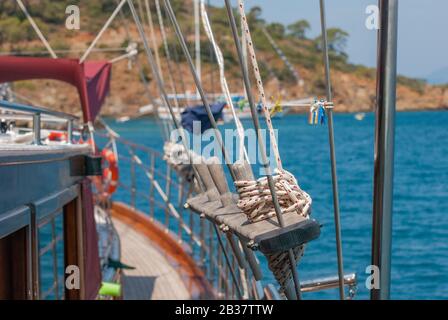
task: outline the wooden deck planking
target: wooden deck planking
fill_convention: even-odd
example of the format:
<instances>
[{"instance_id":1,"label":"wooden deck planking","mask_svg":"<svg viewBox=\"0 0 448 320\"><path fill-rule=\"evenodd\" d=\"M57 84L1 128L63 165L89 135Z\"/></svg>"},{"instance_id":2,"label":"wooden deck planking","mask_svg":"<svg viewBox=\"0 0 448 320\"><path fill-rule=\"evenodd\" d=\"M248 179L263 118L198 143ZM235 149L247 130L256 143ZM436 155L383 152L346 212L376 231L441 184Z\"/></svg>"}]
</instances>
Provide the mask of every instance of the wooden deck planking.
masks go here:
<instances>
[{"instance_id":1,"label":"wooden deck planking","mask_svg":"<svg viewBox=\"0 0 448 320\"><path fill-rule=\"evenodd\" d=\"M114 223L121 240L122 262L137 268L134 270L124 270L122 279L123 285L123 298L127 300L144 300L191 299L190 293L185 286L178 272L172 266L169 262L157 249L149 239L128 225L115 218Z\"/></svg>"}]
</instances>

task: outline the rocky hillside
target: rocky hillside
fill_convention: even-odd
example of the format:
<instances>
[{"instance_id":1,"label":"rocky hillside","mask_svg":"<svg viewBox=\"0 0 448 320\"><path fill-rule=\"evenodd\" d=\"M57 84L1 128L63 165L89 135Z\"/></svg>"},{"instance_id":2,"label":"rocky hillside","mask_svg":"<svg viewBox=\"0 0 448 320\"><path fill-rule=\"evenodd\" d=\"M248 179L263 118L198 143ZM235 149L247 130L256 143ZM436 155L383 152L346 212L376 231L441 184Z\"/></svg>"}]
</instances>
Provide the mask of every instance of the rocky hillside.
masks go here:
<instances>
[{"instance_id":1,"label":"rocky hillside","mask_svg":"<svg viewBox=\"0 0 448 320\"><path fill-rule=\"evenodd\" d=\"M277 23L268 24L261 17L261 8L255 7L250 10L248 16L267 94L274 99L280 98L284 100L324 95L322 56L319 39L310 39L307 35L309 24L303 20L287 26ZM79 58L113 10L116 0L81 1L71 0L52 1L48 0L29 0L24 2L53 47L60 57ZM343 112L368 111L373 109L375 95L375 69L348 63L348 57L344 50L350 35L339 29L328 30L336 111ZM121 61L115 64L113 70L112 91L103 110L103 115L134 115L138 107L149 103L136 62ZM14 1L0 1L0 51L23 55L46 56L45 50ZM111 59L121 55L123 51L108 52L108 49L124 48L131 42L137 42L140 50L138 59L153 96L158 97L157 88L144 54L135 28L131 23L129 11L125 10L124 16L118 16L110 29L106 32L97 46L100 50L92 53L89 59ZM448 104L448 91L446 86L432 86L423 81L400 76L398 80L398 110L447 108ZM26 81L14 84L14 91L40 104L65 111L74 112L79 104L75 90L67 85L52 81ZM209 13L213 30L225 57L228 81L232 92L242 92L242 80L226 14L223 8L210 7ZM196 91L192 79L169 22L165 17L174 72L173 76L178 90ZM207 92L219 92L218 68L204 33L201 40L202 64L202 81ZM191 48L193 48L193 17L191 1L172 1L183 31ZM67 30L65 26L65 9L68 4L79 4L81 11L81 30ZM298 85L292 74L275 52L262 31L264 27L291 62L303 81L303 85ZM152 18L155 23L158 50L166 83L170 92L168 72L155 7L151 6ZM146 26L148 22L143 0L136 0L136 4Z\"/></svg>"}]
</instances>

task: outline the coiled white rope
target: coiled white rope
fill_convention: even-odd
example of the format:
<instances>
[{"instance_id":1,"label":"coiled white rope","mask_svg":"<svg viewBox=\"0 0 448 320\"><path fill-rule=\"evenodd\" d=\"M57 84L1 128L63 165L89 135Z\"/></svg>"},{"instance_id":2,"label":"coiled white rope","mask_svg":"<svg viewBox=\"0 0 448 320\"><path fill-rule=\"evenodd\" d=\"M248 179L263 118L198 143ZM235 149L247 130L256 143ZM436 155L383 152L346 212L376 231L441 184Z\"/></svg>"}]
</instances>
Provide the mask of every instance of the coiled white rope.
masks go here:
<instances>
[{"instance_id":1,"label":"coiled white rope","mask_svg":"<svg viewBox=\"0 0 448 320\"><path fill-rule=\"evenodd\" d=\"M255 181L243 180L235 182L240 198L237 205L247 216L249 221L255 222L267 219L276 216L275 209L271 194L266 177L263 177ZM275 191L280 205L282 209L282 214L295 212L305 218L309 218L312 201L311 197L299 187L297 182L292 174L284 170L276 170L276 175L273 176L275 184Z\"/></svg>"},{"instance_id":2,"label":"coiled white rope","mask_svg":"<svg viewBox=\"0 0 448 320\"><path fill-rule=\"evenodd\" d=\"M237 130L239 141L239 159L241 160L245 159L249 161L246 149L244 143L244 129L240 120L236 113L227 81L225 75L224 59L221 51L215 40L208 17L205 4L205 0L201 0L201 15L203 24L206 34L208 38L212 44L217 60L219 67L221 88L224 94L227 104L230 108Z\"/></svg>"},{"instance_id":3,"label":"coiled white rope","mask_svg":"<svg viewBox=\"0 0 448 320\"><path fill-rule=\"evenodd\" d=\"M189 156L185 149L183 145L169 141L165 142L163 149L164 151L163 159L169 164L172 165L176 165L189 164Z\"/></svg>"}]
</instances>

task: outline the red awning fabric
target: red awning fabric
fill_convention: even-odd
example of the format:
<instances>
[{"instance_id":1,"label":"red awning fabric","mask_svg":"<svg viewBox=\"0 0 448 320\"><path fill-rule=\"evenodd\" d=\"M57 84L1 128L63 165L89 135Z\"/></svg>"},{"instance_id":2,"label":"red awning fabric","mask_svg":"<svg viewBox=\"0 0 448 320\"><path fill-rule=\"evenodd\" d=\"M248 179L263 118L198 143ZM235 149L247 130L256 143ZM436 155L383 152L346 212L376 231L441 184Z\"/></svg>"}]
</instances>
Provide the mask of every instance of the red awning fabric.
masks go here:
<instances>
[{"instance_id":1,"label":"red awning fabric","mask_svg":"<svg viewBox=\"0 0 448 320\"><path fill-rule=\"evenodd\" d=\"M99 111L110 89L111 64L104 61L91 61L80 64L78 59L61 59L26 57L10 57L0 57L0 83L25 80L42 79L49 79L62 81L68 83L77 88L83 112L84 122L93 122Z\"/></svg>"},{"instance_id":2,"label":"red awning fabric","mask_svg":"<svg viewBox=\"0 0 448 320\"><path fill-rule=\"evenodd\" d=\"M87 87L90 112L91 119L95 119L101 108L104 102L104 101L110 90L110 86L111 72L112 66L110 63L103 61L89 61L84 64L85 66L84 70L87 81Z\"/></svg>"}]
</instances>

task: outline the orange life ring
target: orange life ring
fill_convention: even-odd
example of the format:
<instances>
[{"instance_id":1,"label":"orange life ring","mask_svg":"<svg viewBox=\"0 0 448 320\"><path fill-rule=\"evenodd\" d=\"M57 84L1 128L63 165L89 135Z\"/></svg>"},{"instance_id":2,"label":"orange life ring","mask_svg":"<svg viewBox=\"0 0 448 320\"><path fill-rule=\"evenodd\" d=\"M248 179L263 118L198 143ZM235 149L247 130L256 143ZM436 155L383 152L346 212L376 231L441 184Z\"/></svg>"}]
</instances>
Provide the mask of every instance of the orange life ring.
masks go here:
<instances>
[{"instance_id":1,"label":"orange life ring","mask_svg":"<svg viewBox=\"0 0 448 320\"><path fill-rule=\"evenodd\" d=\"M116 190L118 186L119 172L118 168L117 161L115 154L112 150L108 149L103 149L101 153L103 161L103 164L107 162L107 166L104 166L103 171L102 178L95 181L96 187L100 193L110 197Z\"/></svg>"},{"instance_id":2,"label":"orange life ring","mask_svg":"<svg viewBox=\"0 0 448 320\"><path fill-rule=\"evenodd\" d=\"M58 131L50 131L48 135L48 139L51 141L58 141L62 142L63 141L67 141L67 133Z\"/></svg>"}]
</instances>

